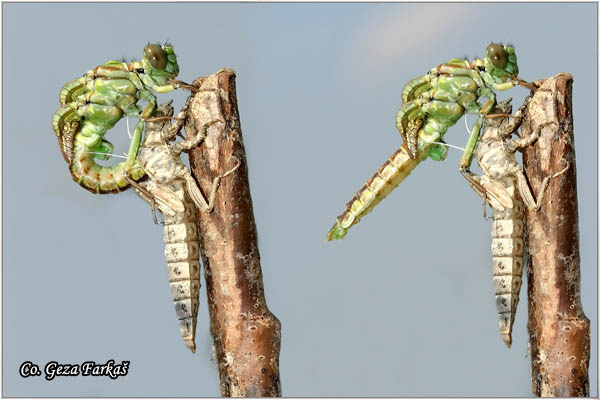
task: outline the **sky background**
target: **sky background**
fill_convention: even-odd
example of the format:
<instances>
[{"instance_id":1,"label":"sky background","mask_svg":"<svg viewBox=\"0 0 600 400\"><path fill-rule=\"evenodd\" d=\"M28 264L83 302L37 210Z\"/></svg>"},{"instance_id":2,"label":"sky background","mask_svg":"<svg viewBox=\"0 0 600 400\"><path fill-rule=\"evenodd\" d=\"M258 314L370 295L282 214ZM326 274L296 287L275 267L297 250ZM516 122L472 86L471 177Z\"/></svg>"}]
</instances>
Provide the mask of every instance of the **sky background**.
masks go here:
<instances>
[{"instance_id":1,"label":"sky background","mask_svg":"<svg viewBox=\"0 0 600 400\"><path fill-rule=\"evenodd\" d=\"M181 339L169 291L161 227L153 225L150 208L130 190L118 195L93 195L73 183L50 125L62 84L111 59L139 59L147 42L172 41L184 82L228 66L237 70L237 92L268 306L282 322L281 379L284 396L531 396L530 361L527 355L526 292L523 288L510 350L505 347L498 332L491 273L490 222L482 218L481 201L457 170L461 152L452 149L445 162L424 161L394 192L340 242L325 242L325 235L352 196L401 143L394 121L405 82L452 58L482 56L491 40L514 43L522 78L532 81L565 71L574 75L573 106L577 168L583 309L591 321L590 395L597 396L597 73L597 4L492 3L486 4L173 4L75 4L3 3L2 29L3 291L2 395L7 396L154 396L220 396L216 366L212 359L205 291L201 291L196 354L189 352ZM114 381L103 377L20 378L18 368L27 359L43 367L47 362L80 363L90 360L101 362L130 360L129 374ZM463 146L468 135L462 119L444 136L448 143ZM106 135L123 152L128 140L124 120ZM521 104L528 91L518 86L497 96ZM159 95L159 102L173 98L181 107L187 92Z\"/></svg>"}]
</instances>

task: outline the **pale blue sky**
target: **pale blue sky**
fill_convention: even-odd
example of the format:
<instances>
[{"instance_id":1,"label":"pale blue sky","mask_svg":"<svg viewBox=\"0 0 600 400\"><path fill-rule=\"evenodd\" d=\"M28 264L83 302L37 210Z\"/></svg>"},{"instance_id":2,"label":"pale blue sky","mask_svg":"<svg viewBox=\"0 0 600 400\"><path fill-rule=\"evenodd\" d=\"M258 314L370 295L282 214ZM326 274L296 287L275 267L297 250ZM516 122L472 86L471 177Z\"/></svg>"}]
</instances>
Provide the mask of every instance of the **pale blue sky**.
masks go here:
<instances>
[{"instance_id":1,"label":"pale blue sky","mask_svg":"<svg viewBox=\"0 0 600 400\"><path fill-rule=\"evenodd\" d=\"M196 354L192 355L180 339L167 281L161 228L153 224L149 207L132 192L96 197L72 182L50 125L61 85L109 59L138 58L147 42L170 40L175 48L184 82L228 66L237 70L237 90L268 305L282 322L281 379L285 396L531 396L530 363L527 355L526 290L522 290L511 350L506 349L498 333L491 274L490 223L481 218L481 203L457 170L460 153L453 150L443 163L425 162L341 242L325 243L324 236L351 197L402 142L393 123L405 82L454 57L481 56L491 40L514 43L522 78L532 80L568 71L574 76L573 101L578 184L583 308L592 323L591 395L597 396L597 3L376 4L284 4L3 3L3 396L219 396L218 378L212 357L205 292L201 293ZM78 363L90 360L105 362L110 359L131 361L130 374L116 380L85 377L46 379L18 377L22 361ZM462 119L444 138L450 143L463 146L467 135ZM126 149L125 123L119 124L106 137ZM528 91L516 87L498 96L520 104ZM174 97L181 106L186 93L160 95L161 102Z\"/></svg>"}]
</instances>

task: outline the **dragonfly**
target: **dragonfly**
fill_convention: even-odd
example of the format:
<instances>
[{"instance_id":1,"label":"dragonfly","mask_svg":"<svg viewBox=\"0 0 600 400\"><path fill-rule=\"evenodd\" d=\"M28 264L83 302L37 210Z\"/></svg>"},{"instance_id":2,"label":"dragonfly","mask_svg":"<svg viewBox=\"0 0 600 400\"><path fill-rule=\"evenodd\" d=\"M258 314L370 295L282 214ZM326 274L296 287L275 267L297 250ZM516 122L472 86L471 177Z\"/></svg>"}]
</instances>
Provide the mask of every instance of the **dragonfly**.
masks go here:
<instances>
[{"instance_id":1,"label":"dragonfly","mask_svg":"<svg viewBox=\"0 0 600 400\"><path fill-rule=\"evenodd\" d=\"M152 92L165 93L180 88L195 90L192 86L174 79L180 73L176 55L171 44L148 44L144 49L144 54L141 60L128 63L121 61L109 61L88 71L82 76L63 85L59 93L60 108L52 116L52 126L58 140L60 149L74 181L87 190L93 193L117 193L129 187L130 180L139 181L145 174L137 158L137 154L144 127L144 123L150 119L156 107L156 97ZM123 117L138 117L126 160L109 167L97 164L95 159L108 160L114 147L104 136ZM143 109L137 104L140 99L148 103Z\"/></svg>"},{"instance_id":2,"label":"dragonfly","mask_svg":"<svg viewBox=\"0 0 600 400\"><path fill-rule=\"evenodd\" d=\"M496 105L495 91L507 90L517 85L523 86L533 90L534 86L518 77L517 57L513 46L492 43L487 47L485 58L471 61L460 59L453 59L432 69L426 74L409 81L402 90L402 104L396 116L396 126L403 139L403 145L393 153L347 204L345 211L337 217L336 222L327 234L327 240L340 240L344 238L349 228L356 224L401 183L414 169L417 165L428 157L436 161L444 160L448 151L448 145L443 141L444 133L466 113L475 114L478 118L471 130L459 166L461 173L469 171L474 149L477 142L484 119ZM488 99L483 105L478 102L480 96Z\"/></svg>"}]
</instances>

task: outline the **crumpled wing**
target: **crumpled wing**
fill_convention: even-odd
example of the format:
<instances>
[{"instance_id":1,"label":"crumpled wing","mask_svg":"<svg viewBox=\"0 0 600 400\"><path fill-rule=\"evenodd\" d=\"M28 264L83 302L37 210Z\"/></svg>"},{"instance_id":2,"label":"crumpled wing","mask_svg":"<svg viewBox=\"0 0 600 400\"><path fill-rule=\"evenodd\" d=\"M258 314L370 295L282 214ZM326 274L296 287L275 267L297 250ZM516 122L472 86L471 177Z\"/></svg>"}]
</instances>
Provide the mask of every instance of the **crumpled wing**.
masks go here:
<instances>
[{"instance_id":1,"label":"crumpled wing","mask_svg":"<svg viewBox=\"0 0 600 400\"><path fill-rule=\"evenodd\" d=\"M79 128L81 118L77 113L75 109L67 105L58 109L53 116L52 121L53 129L57 137L60 149L64 159L70 166L73 160L74 146L75 136Z\"/></svg>"},{"instance_id":2,"label":"crumpled wing","mask_svg":"<svg viewBox=\"0 0 600 400\"><path fill-rule=\"evenodd\" d=\"M172 189L165 187L160 187L156 186L151 188L150 192L154 195L159 210L165 214L172 216L175 216L176 213L182 213L186 210L184 204L182 201Z\"/></svg>"},{"instance_id":3,"label":"crumpled wing","mask_svg":"<svg viewBox=\"0 0 600 400\"><path fill-rule=\"evenodd\" d=\"M502 211L508 208L514 208L513 200L511 194L500 181L490 179L485 176L480 181L481 185L485 188L488 196L488 200L491 207L497 210Z\"/></svg>"}]
</instances>

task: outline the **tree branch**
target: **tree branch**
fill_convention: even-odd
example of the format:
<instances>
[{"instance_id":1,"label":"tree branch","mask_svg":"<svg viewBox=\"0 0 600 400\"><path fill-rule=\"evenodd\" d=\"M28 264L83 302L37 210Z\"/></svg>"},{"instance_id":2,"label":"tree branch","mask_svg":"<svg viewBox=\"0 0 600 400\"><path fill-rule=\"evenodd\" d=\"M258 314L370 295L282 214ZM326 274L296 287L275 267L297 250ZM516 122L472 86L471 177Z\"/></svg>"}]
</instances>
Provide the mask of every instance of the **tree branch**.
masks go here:
<instances>
[{"instance_id":1,"label":"tree branch","mask_svg":"<svg viewBox=\"0 0 600 400\"><path fill-rule=\"evenodd\" d=\"M551 179L539 211L526 210L526 246L528 250L528 262L529 328L532 369L532 390L535 395L544 397L553 396L566 397L589 396L588 370L590 354L590 324L582 309L580 298L580 267L578 217L572 107L572 76L564 73L536 82L539 87L529 104L522 128L523 136L527 137L541 124L551 121L557 123L544 128L536 143L523 151L524 168L534 193L538 193L543 179L564 168L568 162L570 167L564 174Z\"/></svg>"},{"instance_id":2,"label":"tree branch","mask_svg":"<svg viewBox=\"0 0 600 400\"><path fill-rule=\"evenodd\" d=\"M194 94L189 108L185 134L192 137L203 129L204 125L215 120L224 121L210 126L204 141L190 152L190 162L193 173L205 194L209 193L214 178L231 170L240 162L239 168L222 179L215 198L215 207L212 213L200 212L198 218L200 243L207 287L211 326L219 372L222 396L247 397L282 396L279 373L279 356L281 332L280 322L268 309L264 294L255 223L247 173L247 166L239 118L235 88L235 74L233 70L223 69L210 76L196 79L193 84L201 90Z\"/></svg>"}]
</instances>

